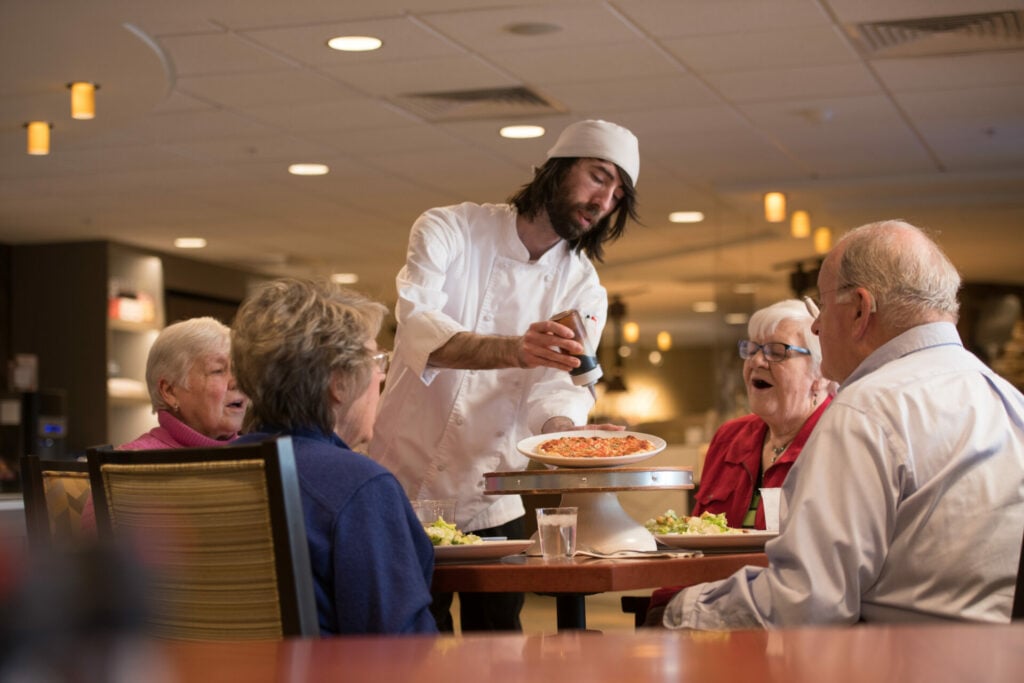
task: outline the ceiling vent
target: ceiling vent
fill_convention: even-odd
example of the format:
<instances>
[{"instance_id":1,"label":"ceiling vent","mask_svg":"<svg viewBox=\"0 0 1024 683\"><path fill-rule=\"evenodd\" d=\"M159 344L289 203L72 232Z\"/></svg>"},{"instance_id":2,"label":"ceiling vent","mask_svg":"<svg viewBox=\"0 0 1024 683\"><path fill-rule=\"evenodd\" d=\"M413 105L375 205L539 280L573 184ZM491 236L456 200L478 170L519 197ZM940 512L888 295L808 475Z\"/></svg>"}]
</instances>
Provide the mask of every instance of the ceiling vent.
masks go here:
<instances>
[{"instance_id":1,"label":"ceiling vent","mask_svg":"<svg viewBox=\"0 0 1024 683\"><path fill-rule=\"evenodd\" d=\"M1024 48L1024 12L1003 11L989 13L946 16L864 23L849 27L849 32L868 58L915 57L986 52Z\"/></svg>"},{"instance_id":2,"label":"ceiling vent","mask_svg":"<svg viewBox=\"0 0 1024 683\"><path fill-rule=\"evenodd\" d=\"M547 115L565 112L565 108L525 87L509 87L456 91L415 93L398 96L393 102L402 108L430 121L449 121Z\"/></svg>"}]
</instances>

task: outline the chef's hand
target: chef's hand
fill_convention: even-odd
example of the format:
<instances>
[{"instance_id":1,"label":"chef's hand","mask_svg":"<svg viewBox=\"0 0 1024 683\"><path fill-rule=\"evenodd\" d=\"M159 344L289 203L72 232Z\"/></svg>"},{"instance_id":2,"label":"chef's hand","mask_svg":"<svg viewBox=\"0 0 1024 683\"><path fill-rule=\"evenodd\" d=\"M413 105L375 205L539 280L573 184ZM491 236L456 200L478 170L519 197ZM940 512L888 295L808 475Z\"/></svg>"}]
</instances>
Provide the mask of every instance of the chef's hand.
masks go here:
<instances>
[{"instance_id":1,"label":"chef's hand","mask_svg":"<svg viewBox=\"0 0 1024 683\"><path fill-rule=\"evenodd\" d=\"M625 430L625 426L607 423L595 424L575 425L570 418L563 416L557 416L548 419L543 425L540 433L550 433L567 431L592 430L622 431Z\"/></svg>"},{"instance_id":2,"label":"chef's hand","mask_svg":"<svg viewBox=\"0 0 1024 683\"><path fill-rule=\"evenodd\" d=\"M520 368L548 367L569 372L579 366L581 362L573 356L586 353L582 343L573 339L573 332L570 328L550 320L532 323L525 334L519 338L519 348L518 353Z\"/></svg>"}]
</instances>

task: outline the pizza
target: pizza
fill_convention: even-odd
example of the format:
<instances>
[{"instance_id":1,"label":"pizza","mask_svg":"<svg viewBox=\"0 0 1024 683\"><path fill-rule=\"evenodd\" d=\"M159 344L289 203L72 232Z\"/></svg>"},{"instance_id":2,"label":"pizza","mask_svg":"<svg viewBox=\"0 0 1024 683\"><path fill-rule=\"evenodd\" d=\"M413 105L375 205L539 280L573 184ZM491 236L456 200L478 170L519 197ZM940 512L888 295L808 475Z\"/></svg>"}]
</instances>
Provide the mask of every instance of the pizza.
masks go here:
<instances>
[{"instance_id":1,"label":"pizza","mask_svg":"<svg viewBox=\"0 0 1024 683\"><path fill-rule=\"evenodd\" d=\"M618 457L641 453L654 450L654 444L650 441L632 435L620 437L585 436L567 436L543 441L537 447L537 453L544 455L572 458L595 458Z\"/></svg>"}]
</instances>

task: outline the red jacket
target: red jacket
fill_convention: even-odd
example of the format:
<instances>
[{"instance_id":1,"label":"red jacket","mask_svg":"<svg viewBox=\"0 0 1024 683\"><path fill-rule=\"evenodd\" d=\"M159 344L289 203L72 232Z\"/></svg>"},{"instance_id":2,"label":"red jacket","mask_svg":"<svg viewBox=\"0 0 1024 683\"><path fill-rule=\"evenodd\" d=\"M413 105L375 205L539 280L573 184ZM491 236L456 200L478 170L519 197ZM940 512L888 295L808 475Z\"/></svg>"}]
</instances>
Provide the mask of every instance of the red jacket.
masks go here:
<instances>
[{"instance_id":1,"label":"red jacket","mask_svg":"<svg viewBox=\"0 0 1024 683\"><path fill-rule=\"evenodd\" d=\"M760 417L752 414L724 423L716 432L709 446L701 476L700 488L697 493L693 514L698 515L706 510L714 514L725 513L730 527L740 528L750 507L761 466L762 452L767 425ZM765 471L761 487L781 487L788 473L825 409L832 400L829 395L807 420L788 447L774 464ZM652 595L649 609L665 604L685 586L673 586L656 589ZM757 529L766 529L763 504L759 503L754 524Z\"/></svg>"},{"instance_id":2,"label":"red jacket","mask_svg":"<svg viewBox=\"0 0 1024 683\"><path fill-rule=\"evenodd\" d=\"M693 515L699 515L706 510L714 514L725 513L730 527L740 528L752 502L761 466L762 449L768 426L759 416L751 414L725 423L716 432L709 446L701 476L701 483L696 497ZM824 410L832 400L827 396L824 401L806 421L791 443L775 463L764 472L762 486L768 488L781 486ZM759 503L754 527L762 530L766 528L763 506Z\"/></svg>"}]
</instances>

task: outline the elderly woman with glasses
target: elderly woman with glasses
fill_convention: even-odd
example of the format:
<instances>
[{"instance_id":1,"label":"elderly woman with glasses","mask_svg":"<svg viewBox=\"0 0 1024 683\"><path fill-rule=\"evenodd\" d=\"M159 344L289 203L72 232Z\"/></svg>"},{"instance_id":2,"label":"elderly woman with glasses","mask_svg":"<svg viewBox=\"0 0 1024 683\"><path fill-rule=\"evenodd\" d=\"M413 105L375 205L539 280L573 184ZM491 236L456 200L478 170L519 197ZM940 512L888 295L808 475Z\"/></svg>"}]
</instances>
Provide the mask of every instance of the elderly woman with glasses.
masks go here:
<instances>
[{"instance_id":1,"label":"elderly woman with glasses","mask_svg":"<svg viewBox=\"0 0 1024 683\"><path fill-rule=\"evenodd\" d=\"M284 279L266 283L253 291L238 310L232 330L232 358L238 383L252 399L252 431L239 439L238 444L289 434L295 453L322 635L371 633L392 634L438 632L430 610L434 549L397 479L384 467L353 449L371 438L381 386L385 378L390 354L377 348L376 341L387 308L355 292L326 281Z\"/></svg>"},{"instance_id":2,"label":"elderly woman with glasses","mask_svg":"<svg viewBox=\"0 0 1024 683\"><path fill-rule=\"evenodd\" d=\"M780 487L835 392L835 384L824 378L820 372L821 352L818 337L810 330L818 311L810 301L784 300L754 312L748 323L748 339L739 342L739 355L744 360L743 377L751 414L725 422L714 434L707 451L693 513L725 514L730 527L766 528L765 512L760 500L759 489ZM679 591L681 587L667 587L654 591L645 624L660 626L662 613L668 601Z\"/></svg>"},{"instance_id":3,"label":"elderly woman with glasses","mask_svg":"<svg viewBox=\"0 0 1024 683\"><path fill-rule=\"evenodd\" d=\"M815 318L802 301L784 300L753 313L748 324L750 339L739 341L739 356L744 359L743 376L751 414L725 423L716 432L708 448L694 511L698 515L705 511L725 514L730 526L765 529L765 516L758 489L780 487L834 393L834 385L823 377L820 370L821 354L819 340L810 330Z\"/></svg>"}]
</instances>

